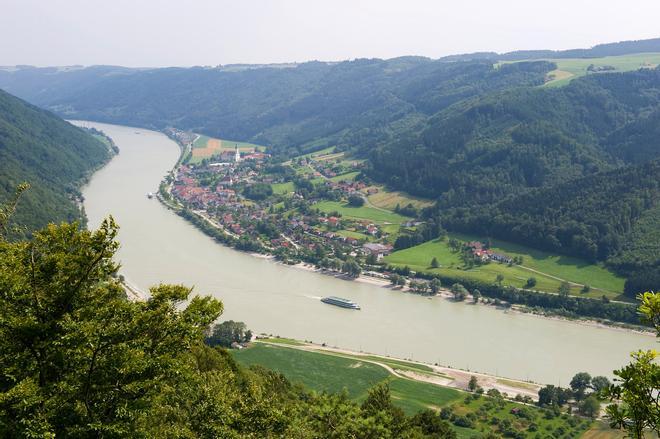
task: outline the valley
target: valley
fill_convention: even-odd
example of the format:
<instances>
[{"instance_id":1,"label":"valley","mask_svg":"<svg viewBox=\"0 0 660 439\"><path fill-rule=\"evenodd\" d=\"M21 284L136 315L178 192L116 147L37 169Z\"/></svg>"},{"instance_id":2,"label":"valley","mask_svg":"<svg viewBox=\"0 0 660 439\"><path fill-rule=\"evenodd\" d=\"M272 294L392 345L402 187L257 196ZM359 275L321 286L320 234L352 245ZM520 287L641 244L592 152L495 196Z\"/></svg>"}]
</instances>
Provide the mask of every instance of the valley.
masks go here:
<instances>
[{"instance_id":1,"label":"valley","mask_svg":"<svg viewBox=\"0 0 660 439\"><path fill-rule=\"evenodd\" d=\"M219 245L155 200L149 200L144 194L154 191L176 162L182 149L164 135L147 130L90 123L110 136L120 149L120 154L96 174L84 191L85 207L92 229L111 213L120 225L118 258L122 265L122 272L129 283L144 291L148 286L162 282L174 282L195 285L195 292L221 298L226 308L225 318L245 321L254 330L366 352L433 363L501 376L546 383L566 383L576 371L587 370L594 374L609 375L616 366L625 362L630 351L655 345L654 337L646 335L511 312L493 307L459 303L441 297L429 298L415 294L406 294L391 288L344 280L294 268ZM318 298L333 294L353 300L363 306L361 311L353 312L322 304ZM149 156L150 167L145 168L140 163ZM470 346L467 350L464 340L470 339ZM557 363L555 358L571 358Z\"/></svg>"}]
</instances>

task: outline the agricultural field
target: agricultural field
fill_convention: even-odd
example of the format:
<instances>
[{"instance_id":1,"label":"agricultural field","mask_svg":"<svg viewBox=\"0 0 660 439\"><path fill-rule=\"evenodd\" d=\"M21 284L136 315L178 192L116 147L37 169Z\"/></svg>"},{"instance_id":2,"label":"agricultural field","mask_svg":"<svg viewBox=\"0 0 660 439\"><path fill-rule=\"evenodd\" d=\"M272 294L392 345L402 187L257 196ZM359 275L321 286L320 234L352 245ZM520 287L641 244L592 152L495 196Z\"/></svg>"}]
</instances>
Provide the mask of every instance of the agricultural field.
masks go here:
<instances>
[{"instance_id":1,"label":"agricultural field","mask_svg":"<svg viewBox=\"0 0 660 439\"><path fill-rule=\"evenodd\" d=\"M451 250L448 244L448 239L439 239L395 252L385 258L386 262L400 266L407 266L416 271L424 271L460 277L476 279L487 282L494 282L498 274L504 276L504 284L519 287L524 287L528 278L535 277L538 282L534 288L541 291L556 292L563 280L571 282L571 294L598 298L605 295L613 299L626 299L620 295L623 289L624 279L597 265L591 264L576 258L556 255L499 240L492 240L492 250L513 257L519 256L523 258L522 266L502 264L494 262L469 269L465 269L459 253ZM479 239L474 236L459 234L449 234L449 238L454 238L465 242ZM441 267L435 269L430 267L431 261L436 256ZM591 286L591 292L581 293L583 284Z\"/></svg>"},{"instance_id":2,"label":"agricultural field","mask_svg":"<svg viewBox=\"0 0 660 439\"><path fill-rule=\"evenodd\" d=\"M384 187L379 187L379 192L369 196L368 199L371 204L377 207L390 210L394 210L397 205L404 207L411 203L417 209L425 208L433 205L433 201L426 199L410 195L400 191L387 191Z\"/></svg>"},{"instance_id":3,"label":"agricultural field","mask_svg":"<svg viewBox=\"0 0 660 439\"><path fill-rule=\"evenodd\" d=\"M332 177L329 180L336 182L343 181L352 181L361 173L358 171L352 171L354 172L350 172Z\"/></svg>"},{"instance_id":4,"label":"agricultural field","mask_svg":"<svg viewBox=\"0 0 660 439\"><path fill-rule=\"evenodd\" d=\"M557 64L557 69L548 74L548 81L544 86L554 87L566 85L573 79L588 74L587 68L591 65L598 67L610 66L615 69L610 71L622 72L636 70L642 68L653 68L660 64L660 54L656 53L643 53L621 56L617 56L597 58L573 59L548 59Z\"/></svg>"},{"instance_id":5,"label":"agricultural field","mask_svg":"<svg viewBox=\"0 0 660 439\"><path fill-rule=\"evenodd\" d=\"M297 382L312 390L336 393L346 389L350 397L357 400L365 397L369 388L387 378L389 374L385 369L378 365L342 357L303 351L260 343L256 344L248 349L234 352L235 359L240 363L247 366L254 364L259 364L281 373L293 382Z\"/></svg>"},{"instance_id":6,"label":"agricultural field","mask_svg":"<svg viewBox=\"0 0 660 439\"><path fill-rule=\"evenodd\" d=\"M607 426L564 414L556 415L548 411L532 406L527 406L497 397L475 396L459 390L391 375L387 370L366 360L392 363L401 367L417 367L418 365L399 360L365 356L363 361L356 357L348 357L322 352L310 352L278 345L271 345L257 342L247 349L231 352L239 363L246 366L257 364L280 372L293 382L301 384L310 390L336 392L346 389L350 398L358 403L365 398L370 387L382 382L388 382L393 403L410 415L422 410L431 409L437 412L444 408L452 414L453 426L460 438L472 438L491 431L500 435L515 431L523 433L522 437L535 437L540 432L542 437L580 437L588 431L588 438L614 439L618 436L600 436L607 433Z\"/></svg>"},{"instance_id":7,"label":"agricultural field","mask_svg":"<svg viewBox=\"0 0 660 439\"><path fill-rule=\"evenodd\" d=\"M340 213L343 217L360 220L369 220L378 224L386 223L395 224L401 224L411 219L410 218L388 211L366 206L358 207L352 207L343 202L329 201L323 201L315 204L311 207L317 208L321 211L326 213L335 212Z\"/></svg>"},{"instance_id":8,"label":"agricultural field","mask_svg":"<svg viewBox=\"0 0 660 439\"><path fill-rule=\"evenodd\" d=\"M233 151L237 145L241 153L246 153L265 150L265 147L249 143L212 138L201 134L192 144L192 150L188 162L193 164L198 163L204 159L211 158L225 151Z\"/></svg>"}]
</instances>

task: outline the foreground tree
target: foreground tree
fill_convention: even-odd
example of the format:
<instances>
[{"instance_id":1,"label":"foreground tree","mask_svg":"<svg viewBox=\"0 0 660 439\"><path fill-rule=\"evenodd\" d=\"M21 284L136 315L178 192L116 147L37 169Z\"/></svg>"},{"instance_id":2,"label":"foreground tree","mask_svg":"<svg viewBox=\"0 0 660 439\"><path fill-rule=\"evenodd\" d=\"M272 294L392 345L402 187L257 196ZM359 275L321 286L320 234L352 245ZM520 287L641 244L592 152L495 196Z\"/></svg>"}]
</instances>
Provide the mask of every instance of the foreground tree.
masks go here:
<instances>
[{"instance_id":1,"label":"foreground tree","mask_svg":"<svg viewBox=\"0 0 660 439\"><path fill-rule=\"evenodd\" d=\"M110 218L95 232L79 231L77 224L52 225L37 234L31 242L11 243L0 241L0 425L9 436L88 435L100 436L130 434L135 415L149 406L180 368L181 357L200 341L201 332L220 315L223 306L217 300L190 296L191 290L182 286L160 285L150 290L151 298L143 302L128 302L123 287L113 278L119 268L111 259L118 246L115 240L117 227ZM188 306L180 307L188 299Z\"/></svg>"},{"instance_id":2,"label":"foreground tree","mask_svg":"<svg viewBox=\"0 0 660 439\"><path fill-rule=\"evenodd\" d=\"M632 354L633 362L619 370L614 371L616 384L610 387L605 393L610 399L619 403L609 405L606 410L612 428L625 429L632 438L639 439L643 438L646 431L653 431L656 435L660 434L660 366L657 361L658 353L654 350L648 351L639 351ZM653 326L656 330L657 335L660 336L660 294L648 292L638 296L641 303L639 309L642 316L642 321Z\"/></svg>"},{"instance_id":3,"label":"foreground tree","mask_svg":"<svg viewBox=\"0 0 660 439\"><path fill-rule=\"evenodd\" d=\"M252 337L252 332L249 330L244 322L236 322L232 320L228 320L219 324L214 325L209 336L206 337L206 343L212 346L218 345L226 348L231 346L233 342L240 343L249 342Z\"/></svg>"}]
</instances>

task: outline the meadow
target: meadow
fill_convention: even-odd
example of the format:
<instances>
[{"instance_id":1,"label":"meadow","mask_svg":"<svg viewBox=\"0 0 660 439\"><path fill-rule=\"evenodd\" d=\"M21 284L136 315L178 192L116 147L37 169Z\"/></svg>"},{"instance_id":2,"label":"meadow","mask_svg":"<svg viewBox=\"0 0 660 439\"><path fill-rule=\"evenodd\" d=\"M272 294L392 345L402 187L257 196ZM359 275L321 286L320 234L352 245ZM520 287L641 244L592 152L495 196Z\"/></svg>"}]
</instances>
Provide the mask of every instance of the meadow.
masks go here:
<instances>
[{"instance_id":1,"label":"meadow","mask_svg":"<svg viewBox=\"0 0 660 439\"><path fill-rule=\"evenodd\" d=\"M548 61L555 62L558 68L548 74L555 77L547 82L544 86L555 87L562 86L568 84L571 80L588 74L587 68L592 64L597 67L611 66L616 69L612 71L622 72L636 70L642 68L651 68L660 64L660 54L656 53L643 53L620 56L616 56L597 58L571 59L549 59Z\"/></svg>"},{"instance_id":2,"label":"meadow","mask_svg":"<svg viewBox=\"0 0 660 439\"><path fill-rule=\"evenodd\" d=\"M377 207L390 210L394 210L397 205L404 207L411 203L417 209L431 206L434 201L410 195L400 191L389 191L382 187L378 187L380 191L367 197L370 203Z\"/></svg>"},{"instance_id":3,"label":"meadow","mask_svg":"<svg viewBox=\"0 0 660 439\"><path fill-rule=\"evenodd\" d=\"M343 202L329 201L323 201L314 204L312 207L316 208L325 213L338 212L344 217L351 219L366 220L381 224L384 223L401 224L411 219L409 218L389 211L376 209L368 206L356 207L352 207Z\"/></svg>"},{"instance_id":4,"label":"meadow","mask_svg":"<svg viewBox=\"0 0 660 439\"><path fill-rule=\"evenodd\" d=\"M417 246L395 252L385 258L385 262L399 266L408 266L414 270L441 274L451 276L475 279L490 283L494 282L498 274L504 276L503 284L523 288L530 277L536 278L537 283L534 289L549 292L557 292L562 280L571 281L571 294L598 298L605 295L611 298L622 299L621 294L625 280L600 266L591 264L580 259L557 255L498 240L491 240L492 250L510 256L523 258L522 266L515 265L511 266L495 262L477 266L466 270L459 253L451 250L448 244L448 238L454 238L464 242L479 239L474 236L450 233L447 238L430 241ZM435 256L441 266L435 269L430 267L431 261ZM580 292L586 283L592 289L586 293Z\"/></svg>"}]
</instances>

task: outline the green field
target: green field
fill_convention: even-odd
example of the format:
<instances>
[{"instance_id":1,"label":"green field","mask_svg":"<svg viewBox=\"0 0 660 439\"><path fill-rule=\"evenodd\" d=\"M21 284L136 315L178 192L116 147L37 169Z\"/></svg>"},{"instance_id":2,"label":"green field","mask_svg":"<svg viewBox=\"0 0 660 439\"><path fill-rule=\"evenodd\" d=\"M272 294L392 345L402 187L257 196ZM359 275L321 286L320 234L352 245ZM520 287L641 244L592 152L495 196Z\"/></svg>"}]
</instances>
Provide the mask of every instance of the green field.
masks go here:
<instances>
[{"instance_id":1,"label":"green field","mask_svg":"<svg viewBox=\"0 0 660 439\"><path fill-rule=\"evenodd\" d=\"M551 59L547 60L557 64L557 69L548 75L554 75L555 79L549 81L544 85L552 87L561 86L565 85L575 78L586 75L588 66L592 64L598 67L607 66L613 66L617 72L622 72L657 66L660 62L660 54L656 53L644 53L642 54L634 54L622 56L617 56L597 58L573 59Z\"/></svg>"},{"instance_id":2,"label":"green field","mask_svg":"<svg viewBox=\"0 0 660 439\"><path fill-rule=\"evenodd\" d=\"M447 406L456 416L472 418L472 426L468 428L453 426L460 438L473 438L490 431L502 434L505 427L524 433L524 437L534 438L539 431L542 437L580 437L594 424L591 420L572 418L565 414L558 416L546 416L543 410L498 398L482 396L475 399L466 393L455 389L393 376L382 367L354 357L348 358L330 353L304 351L277 345L254 343L251 347L239 351L231 350L234 357L240 364L248 366L257 364L280 372L293 382L302 384L311 390L337 392L346 389L351 399L358 402L365 398L370 387L381 382L388 382L393 403L411 415L421 410L430 409L438 411ZM376 357L364 357L377 361L399 363L403 367L423 366L399 360ZM525 416L517 415L515 411L522 411Z\"/></svg>"},{"instance_id":3,"label":"green field","mask_svg":"<svg viewBox=\"0 0 660 439\"><path fill-rule=\"evenodd\" d=\"M335 232L341 236L353 238L360 240L363 240L368 241L373 239L372 237L365 234L353 231L347 230L339 230Z\"/></svg>"},{"instance_id":4,"label":"green field","mask_svg":"<svg viewBox=\"0 0 660 439\"><path fill-rule=\"evenodd\" d=\"M402 378L391 378L389 382L391 395L396 404L404 410L407 414L412 415L422 410L429 409L438 410L450 403L458 401L465 394L461 391L449 388Z\"/></svg>"},{"instance_id":5,"label":"green field","mask_svg":"<svg viewBox=\"0 0 660 439\"><path fill-rule=\"evenodd\" d=\"M290 348L258 343L248 349L234 352L234 356L239 363L246 365L259 364L281 373L293 382L300 383L313 390L335 393L346 389L351 399L359 399L365 396L369 388L389 377L389 372L380 366L370 363L342 357L298 350Z\"/></svg>"},{"instance_id":6,"label":"green field","mask_svg":"<svg viewBox=\"0 0 660 439\"><path fill-rule=\"evenodd\" d=\"M410 195L400 191L388 191L380 186L378 193L368 196L368 199L370 203L377 207L384 208L390 210L394 210L397 205L404 207L411 203L416 208L422 208L427 207L433 204L433 201Z\"/></svg>"},{"instance_id":7,"label":"green field","mask_svg":"<svg viewBox=\"0 0 660 439\"><path fill-rule=\"evenodd\" d=\"M271 185L274 194L278 194L281 195L289 193L294 192L295 188L293 182L287 182L283 183L276 183Z\"/></svg>"},{"instance_id":8,"label":"green field","mask_svg":"<svg viewBox=\"0 0 660 439\"><path fill-rule=\"evenodd\" d=\"M459 254L452 252L448 245L448 239L430 241L411 248L395 252L385 258L386 262L400 266L408 265L412 270L432 272L451 276L475 279L487 282L494 282L497 275L502 273L505 284L523 288L527 279L534 276L538 281L534 289L556 293L561 281L552 277L563 279L580 285L587 284L592 287L591 292L584 294L580 292L581 286L572 286L570 293L581 296L600 297L604 294L611 298L621 299L620 294L623 289L624 279L599 266L575 258L560 256L497 240L492 240L492 250L512 257L523 256L523 266L510 266L494 262L465 270ZM458 234L450 234L449 236L464 241L477 240L474 236ZM431 269L430 264L433 257L437 258L441 266L437 269ZM541 273L534 272L528 269L536 270Z\"/></svg>"},{"instance_id":9,"label":"green field","mask_svg":"<svg viewBox=\"0 0 660 439\"><path fill-rule=\"evenodd\" d=\"M343 181L352 181L361 173L358 171L352 171L354 172L349 172L344 174L338 175L334 177L329 178L329 180L336 182Z\"/></svg>"},{"instance_id":10,"label":"green field","mask_svg":"<svg viewBox=\"0 0 660 439\"><path fill-rule=\"evenodd\" d=\"M365 220L369 220L375 223L384 223L401 224L411 219L393 212L385 211L366 206L358 207L351 207L342 202L328 201L323 201L315 204L311 207L317 208L321 211L326 213L338 211L342 216L350 219Z\"/></svg>"}]
</instances>

